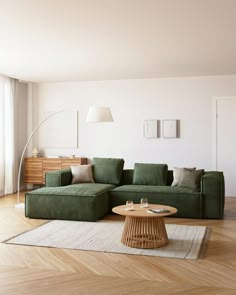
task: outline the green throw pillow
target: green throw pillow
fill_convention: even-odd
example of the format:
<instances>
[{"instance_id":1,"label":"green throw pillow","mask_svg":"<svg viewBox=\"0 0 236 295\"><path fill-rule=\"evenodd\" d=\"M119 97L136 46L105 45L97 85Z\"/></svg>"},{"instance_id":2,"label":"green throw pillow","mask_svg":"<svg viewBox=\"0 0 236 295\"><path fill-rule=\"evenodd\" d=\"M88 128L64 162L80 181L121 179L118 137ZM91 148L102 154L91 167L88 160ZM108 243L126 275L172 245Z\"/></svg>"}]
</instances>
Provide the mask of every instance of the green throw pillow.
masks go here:
<instances>
[{"instance_id":1,"label":"green throw pillow","mask_svg":"<svg viewBox=\"0 0 236 295\"><path fill-rule=\"evenodd\" d=\"M159 186L166 185L167 180L167 176L168 166L165 164L149 164L135 163L134 173L133 180L133 184L140 185L157 185Z\"/></svg>"},{"instance_id":2,"label":"green throw pillow","mask_svg":"<svg viewBox=\"0 0 236 295\"><path fill-rule=\"evenodd\" d=\"M97 183L104 183L108 184L119 185L121 181L122 173L123 171L124 161L123 159L113 158L93 158L93 173L94 181Z\"/></svg>"},{"instance_id":3,"label":"green throw pillow","mask_svg":"<svg viewBox=\"0 0 236 295\"><path fill-rule=\"evenodd\" d=\"M192 171L188 169L184 169L182 175L182 177L180 181L179 186L189 188L191 188L195 190L199 190L200 188L201 177L204 175L204 169L196 170L192 170Z\"/></svg>"}]
</instances>

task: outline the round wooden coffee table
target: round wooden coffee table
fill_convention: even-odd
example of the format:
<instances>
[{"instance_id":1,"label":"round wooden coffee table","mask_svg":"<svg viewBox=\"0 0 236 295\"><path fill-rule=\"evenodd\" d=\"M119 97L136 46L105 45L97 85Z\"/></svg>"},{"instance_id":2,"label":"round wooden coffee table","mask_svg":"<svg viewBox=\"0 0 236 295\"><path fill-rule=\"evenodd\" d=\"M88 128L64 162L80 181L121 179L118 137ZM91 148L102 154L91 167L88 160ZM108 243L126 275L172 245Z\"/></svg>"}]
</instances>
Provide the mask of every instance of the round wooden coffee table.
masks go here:
<instances>
[{"instance_id":1,"label":"round wooden coffee table","mask_svg":"<svg viewBox=\"0 0 236 295\"><path fill-rule=\"evenodd\" d=\"M157 248L165 246L168 242L168 238L164 221L164 217L177 213L177 209L173 207L162 205L149 204L147 208L140 208L140 204L135 204L133 211L126 211L126 205L118 206L113 208L112 211L117 214L126 216L125 221L121 242L125 245L129 247L138 248ZM161 208L166 209L170 212L166 213L151 213L147 211L150 209L159 209Z\"/></svg>"}]
</instances>

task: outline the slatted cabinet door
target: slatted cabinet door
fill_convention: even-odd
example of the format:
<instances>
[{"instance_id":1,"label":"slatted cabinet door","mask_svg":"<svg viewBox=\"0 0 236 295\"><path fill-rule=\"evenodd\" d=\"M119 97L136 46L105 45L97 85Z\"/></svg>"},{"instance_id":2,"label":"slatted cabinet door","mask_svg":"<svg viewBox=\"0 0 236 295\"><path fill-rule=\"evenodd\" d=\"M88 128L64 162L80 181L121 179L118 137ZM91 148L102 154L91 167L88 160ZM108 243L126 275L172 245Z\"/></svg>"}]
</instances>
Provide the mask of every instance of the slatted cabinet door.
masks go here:
<instances>
[{"instance_id":1,"label":"slatted cabinet door","mask_svg":"<svg viewBox=\"0 0 236 295\"><path fill-rule=\"evenodd\" d=\"M24 181L25 183L38 184L42 184L43 178L43 159L41 158L25 158L24 161Z\"/></svg>"}]
</instances>

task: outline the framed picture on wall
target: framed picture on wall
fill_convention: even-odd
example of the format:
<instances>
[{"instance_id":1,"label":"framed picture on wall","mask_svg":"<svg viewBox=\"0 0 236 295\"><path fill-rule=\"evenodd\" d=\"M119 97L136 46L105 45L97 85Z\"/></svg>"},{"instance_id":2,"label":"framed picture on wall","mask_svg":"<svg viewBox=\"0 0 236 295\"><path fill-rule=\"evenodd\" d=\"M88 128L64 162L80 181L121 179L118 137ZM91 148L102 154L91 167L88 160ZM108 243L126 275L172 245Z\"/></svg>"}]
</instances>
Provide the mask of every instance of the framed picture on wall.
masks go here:
<instances>
[{"instance_id":1,"label":"framed picture on wall","mask_svg":"<svg viewBox=\"0 0 236 295\"><path fill-rule=\"evenodd\" d=\"M178 131L177 126L178 120L173 119L170 119L166 120L162 120L162 137L165 138L177 138L178 136Z\"/></svg>"},{"instance_id":2,"label":"framed picture on wall","mask_svg":"<svg viewBox=\"0 0 236 295\"><path fill-rule=\"evenodd\" d=\"M159 120L152 119L154 120L144 120L143 125L143 134L145 138L155 138L159 137Z\"/></svg>"}]
</instances>

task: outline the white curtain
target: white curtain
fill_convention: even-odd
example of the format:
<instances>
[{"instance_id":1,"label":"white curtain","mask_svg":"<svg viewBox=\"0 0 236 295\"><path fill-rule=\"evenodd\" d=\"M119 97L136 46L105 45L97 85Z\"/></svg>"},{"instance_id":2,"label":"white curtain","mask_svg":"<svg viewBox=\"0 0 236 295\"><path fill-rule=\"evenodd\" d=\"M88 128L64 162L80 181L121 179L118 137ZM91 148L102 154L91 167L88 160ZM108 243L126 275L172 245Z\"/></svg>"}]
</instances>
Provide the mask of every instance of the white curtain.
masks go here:
<instances>
[{"instance_id":1,"label":"white curtain","mask_svg":"<svg viewBox=\"0 0 236 295\"><path fill-rule=\"evenodd\" d=\"M0 196L7 194L10 194L16 191L16 174L17 170L16 155L16 138L15 140L16 132L16 123L17 121L15 109L16 104L15 93L15 80L11 78L5 77L0 75Z\"/></svg>"}]
</instances>

